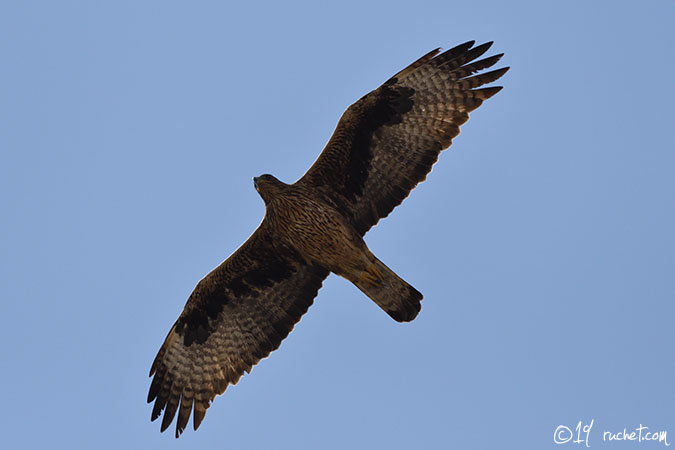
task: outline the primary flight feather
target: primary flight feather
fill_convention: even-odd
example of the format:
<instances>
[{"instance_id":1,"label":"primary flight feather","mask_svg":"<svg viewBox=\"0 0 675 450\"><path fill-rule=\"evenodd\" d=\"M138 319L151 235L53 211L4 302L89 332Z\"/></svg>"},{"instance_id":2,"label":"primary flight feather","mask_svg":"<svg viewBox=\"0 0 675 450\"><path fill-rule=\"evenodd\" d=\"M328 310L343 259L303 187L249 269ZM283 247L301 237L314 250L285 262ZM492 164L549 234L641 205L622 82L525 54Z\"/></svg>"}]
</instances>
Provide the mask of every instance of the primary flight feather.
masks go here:
<instances>
[{"instance_id":1,"label":"primary flight feather","mask_svg":"<svg viewBox=\"0 0 675 450\"><path fill-rule=\"evenodd\" d=\"M160 431L166 430L177 413L176 438L182 433L192 412L194 429L198 428L212 400L278 347L309 307L326 277L332 272L349 280L397 321L412 321L420 310L421 294L392 271L372 254L363 240L364 234L382 218L388 215L430 171L440 152L448 147L471 112L499 91L502 87L480 87L501 77L509 68L476 74L496 64L502 54L478 60L493 43L476 46L470 41L442 53L437 49L425 55L349 107L342 116L330 140L317 160L301 179L292 184L285 184L269 174L254 178L255 187L265 202L266 212L261 225L239 249L198 283L158 352L150 371L152 379L147 402L155 401L151 418L155 420L164 412Z\"/></svg>"}]
</instances>

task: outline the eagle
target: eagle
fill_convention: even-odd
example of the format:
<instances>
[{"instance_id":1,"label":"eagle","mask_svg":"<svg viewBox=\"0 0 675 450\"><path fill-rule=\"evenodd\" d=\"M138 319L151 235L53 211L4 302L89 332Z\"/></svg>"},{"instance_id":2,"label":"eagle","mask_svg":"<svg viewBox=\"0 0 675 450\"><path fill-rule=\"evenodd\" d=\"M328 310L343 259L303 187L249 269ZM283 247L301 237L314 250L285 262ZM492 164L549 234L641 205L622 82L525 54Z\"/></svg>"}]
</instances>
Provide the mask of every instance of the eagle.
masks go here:
<instances>
[{"instance_id":1,"label":"eagle","mask_svg":"<svg viewBox=\"0 0 675 450\"><path fill-rule=\"evenodd\" d=\"M422 294L392 271L370 251L363 239L366 232L404 200L415 186L425 179L442 150L448 148L473 110L501 90L502 86L480 87L501 78L509 67L478 73L497 63L504 54L478 59L491 47L492 41L475 47L472 40L443 52L436 49L424 55L353 104L345 111L327 145L310 169L294 184L287 184L268 174L253 178L255 188L265 203L265 218L247 241L227 259L198 282L179 317L170 330L151 366L148 403L154 402L151 415L152 422L164 412L160 431L166 431L176 415L176 438L184 431L192 412L194 430L199 427L212 401L279 346L310 306L327 276L334 273L350 281L397 322L412 321L420 311Z\"/></svg>"}]
</instances>

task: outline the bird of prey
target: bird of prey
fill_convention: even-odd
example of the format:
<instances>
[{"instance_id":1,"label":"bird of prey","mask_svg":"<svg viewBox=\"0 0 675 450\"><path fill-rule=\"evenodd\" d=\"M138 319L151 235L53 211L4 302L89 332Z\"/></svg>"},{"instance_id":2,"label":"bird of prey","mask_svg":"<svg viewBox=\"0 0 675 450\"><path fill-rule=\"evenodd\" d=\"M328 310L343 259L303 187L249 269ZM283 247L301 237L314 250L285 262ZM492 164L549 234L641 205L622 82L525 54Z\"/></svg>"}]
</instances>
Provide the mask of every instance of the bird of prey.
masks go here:
<instances>
[{"instance_id":1,"label":"bird of prey","mask_svg":"<svg viewBox=\"0 0 675 450\"><path fill-rule=\"evenodd\" d=\"M447 149L473 111L502 87L480 87L501 77L508 67L477 74L498 62L502 54L478 60L491 46L491 42L476 47L471 40L442 53L437 49L426 54L350 106L344 113L327 145L310 169L295 183L287 184L267 174L254 178L255 187L265 203L265 215L261 224L244 244L197 284L179 317L170 330L151 367L150 376L154 376L149 390L148 403L155 401L150 419L156 420L164 410L161 432L168 428L177 412L176 438L182 433L192 412L194 429L199 427L211 402L263 358L276 349L313 302L323 281L331 272L349 280L396 321L412 321L420 311L422 294L394 273L370 251L363 239L364 234L402 202L416 185L425 179L442 150Z\"/></svg>"}]
</instances>

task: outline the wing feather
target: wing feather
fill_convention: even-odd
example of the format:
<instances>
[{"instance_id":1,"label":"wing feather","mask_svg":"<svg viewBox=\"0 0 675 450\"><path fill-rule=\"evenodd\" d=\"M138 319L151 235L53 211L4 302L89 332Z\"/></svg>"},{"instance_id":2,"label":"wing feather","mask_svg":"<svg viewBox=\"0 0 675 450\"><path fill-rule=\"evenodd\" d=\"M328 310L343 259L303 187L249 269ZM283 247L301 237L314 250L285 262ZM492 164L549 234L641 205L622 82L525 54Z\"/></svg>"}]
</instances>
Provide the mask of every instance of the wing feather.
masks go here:
<instances>
[{"instance_id":1,"label":"wing feather","mask_svg":"<svg viewBox=\"0 0 675 450\"><path fill-rule=\"evenodd\" d=\"M150 374L153 378L148 395L148 402L155 402L151 418L155 420L164 412L160 431L168 428L176 415L176 438L186 427L192 410L194 430L199 427L211 402L231 384L236 384L242 375L277 348L310 306L328 272L321 268L309 266L291 249L277 244L264 222L247 242L228 259L199 282L154 360Z\"/></svg>"},{"instance_id":2,"label":"wing feather","mask_svg":"<svg viewBox=\"0 0 675 450\"><path fill-rule=\"evenodd\" d=\"M491 67L499 61L503 54L477 60L489 50L491 42L474 47L474 41L469 41L440 54L436 49L399 72L382 85L349 107L340 120L328 144L315 163L298 182L309 185L351 217L353 224L362 235L404 200L415 186L426 178L441 151L449 147L460 131L459 127L468 120L470 112L479 107L483 101L497 93L502 87L477 88L500 78L509 68L503 68L476 75L479 71Z\"/></svg>"}]
</instances>

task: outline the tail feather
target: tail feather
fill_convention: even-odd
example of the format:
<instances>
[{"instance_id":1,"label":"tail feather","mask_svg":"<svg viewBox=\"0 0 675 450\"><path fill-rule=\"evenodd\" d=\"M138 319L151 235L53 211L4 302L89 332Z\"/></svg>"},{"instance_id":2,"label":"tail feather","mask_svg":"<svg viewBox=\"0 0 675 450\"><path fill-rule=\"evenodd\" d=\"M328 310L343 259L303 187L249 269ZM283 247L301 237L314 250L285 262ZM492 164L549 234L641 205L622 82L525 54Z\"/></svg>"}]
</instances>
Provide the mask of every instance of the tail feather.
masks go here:
<instances>
[{"instance_id":1,"label":"tail feather","mask_svg":"<svg viewBox=\"0 0 675 450\"><path fill-rule=\"evenodd\" d=\"M399 277L383 263L375 257L373 262L352 281L356 286L394 319L400 322L407 322L413 320L421 309L422 294Z\"/></svg>"}]
</instances>

